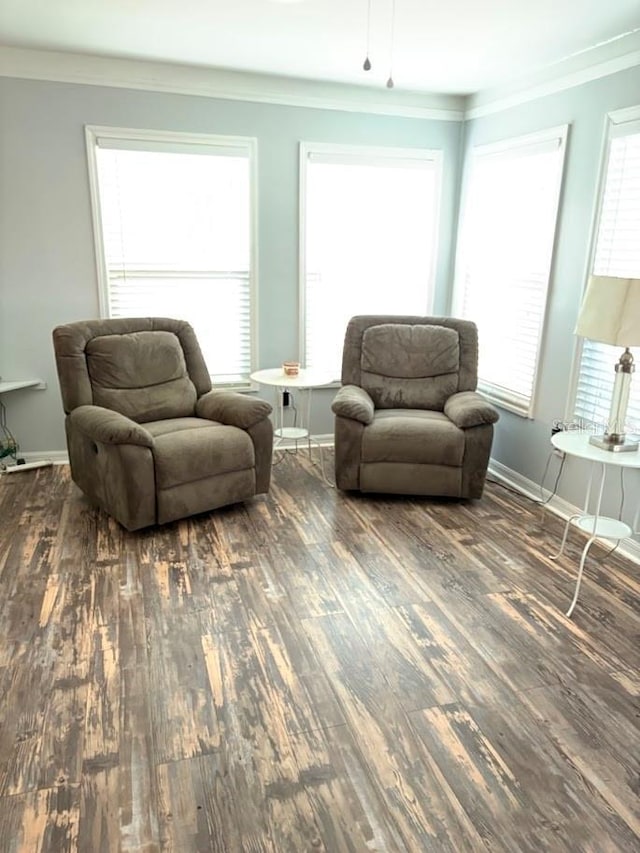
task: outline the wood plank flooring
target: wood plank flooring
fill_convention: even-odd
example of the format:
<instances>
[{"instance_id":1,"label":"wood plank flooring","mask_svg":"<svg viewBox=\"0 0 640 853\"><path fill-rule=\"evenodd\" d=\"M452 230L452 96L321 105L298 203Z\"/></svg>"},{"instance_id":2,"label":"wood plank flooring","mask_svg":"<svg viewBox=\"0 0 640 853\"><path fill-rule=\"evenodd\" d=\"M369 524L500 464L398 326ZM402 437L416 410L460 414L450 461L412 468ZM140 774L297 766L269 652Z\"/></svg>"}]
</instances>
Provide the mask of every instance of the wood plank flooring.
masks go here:
<instances>
[{"instance_id":1,"label":"wood plank flooring","mask_svg":"<svg viewBox=\"0 0 640 853\"><path fill-rule=\"evenodd\" d=\"M562 616L572 594L582 539L574 532L565 558L551 562L562 524L525 499L490 483L482 501L474 503L344 495L328 487L305 455L286 454L275 468L270 496L165 527L130 534L85 502L63 466L20 473L0 480L0 851L181 851L542 851L640 851L640 567L594 548L573 621Z\"/></svg>"}]
</instances>

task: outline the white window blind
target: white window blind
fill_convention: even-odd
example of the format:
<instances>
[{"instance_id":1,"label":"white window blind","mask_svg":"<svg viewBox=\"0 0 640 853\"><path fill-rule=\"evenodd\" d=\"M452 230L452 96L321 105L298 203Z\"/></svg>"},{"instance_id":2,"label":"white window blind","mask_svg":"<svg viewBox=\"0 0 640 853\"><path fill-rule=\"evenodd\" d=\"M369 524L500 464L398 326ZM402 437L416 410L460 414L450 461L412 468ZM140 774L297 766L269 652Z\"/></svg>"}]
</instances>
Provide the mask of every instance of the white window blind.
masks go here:
<instances>
[{"instance_id":1,"label":"white window blind","mask_svg":"<svg viewBox=\"0 0 640 853\"><path fill-rule=\"evenodd\" d=\"M102 251L105 313L111 317L163 316L186 320L193 325L212 378L217 384L246 385L252 368L252 281L251 144L190 144L187 139L130 139L96 134L94 138Z\"/></svg>"},{"instance_id":2,"label":"white window blind","mask_svg":"<svg viewBox=\"0 0 640 853\"><path fill-rule=\"evenodd\" d=\"M473 151L463 208L454 293L454 314L477 323L479 336L479 388L498 404L524 416L532 414L541 336L543 330L564 158L566 126L489 146L478 147Z\"/></svg>"},{"instance_id":3,"label":"white window blind","mask_svg":"<svg viewBox=\"0 0 640 853\"><path fill-rule=\"evenodd\" d=\"M431 305L439 200L440 161L438 152L366 149L348 150L331 146L302 145L303 199L302 255L305 261L302 276L302 359L307 367L326 371L336 379L340 378L344 335L349 318L358 314L428 314Z\"/></svg>"},{"instance_id":4,"label":"white window blind","mask_svg":"<svg viewBox=\"0 0 640 853\"><path fill-rule=\"evenodd\" d=\"M640 278L640 121L630 121L612 126L596 236L593 269L595 275ZM614 366L623 350L599 342L583 340L576 396L575 414L584 427L602 432L607 428L614 378ZM628 432L640 433L640 374L636 373L633 378L626 428ZM640 363L640 350L634 350L635 363Z\"/></svg>"}]
</instances>

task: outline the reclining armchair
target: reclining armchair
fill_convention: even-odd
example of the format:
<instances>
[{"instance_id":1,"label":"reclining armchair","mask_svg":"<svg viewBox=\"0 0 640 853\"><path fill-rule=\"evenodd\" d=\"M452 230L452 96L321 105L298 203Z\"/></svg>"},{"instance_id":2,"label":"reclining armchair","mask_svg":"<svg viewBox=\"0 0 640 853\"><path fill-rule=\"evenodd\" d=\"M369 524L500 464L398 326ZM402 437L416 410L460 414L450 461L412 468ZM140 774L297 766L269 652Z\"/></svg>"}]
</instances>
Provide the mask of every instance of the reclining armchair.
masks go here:
<instances>
[{"instance_id":1,"label":"reclining armchair","mask_svg":"<svg viewBox=\"0 0 640 853\"><path fill-rule=\"evenodd\" d=\"M192 327L187 322L158 318L82 321L57 327L52 334L66 422L66 432L72 478L85 495L130 531L171 521L250 498L269 489L273 435L269 403L237 393L211 390L210 377Z\"/></svg>"},{"instance_id":2,"label":"reclining armchair","mask_svg":"<svg viewBox=\"0 0 640 853\"><path fill-rule=\"evenodd\" d=\"M351 319L346 330L342 368L342 386L331 405L335 416L335 465L336 483L339 489L399 494L478 498L482 495L493 435L493 423L498 420L498 412L475 391L477 383L477 328L472 322L448 318L409 316L358 316Z\"/></svg>"}]
</instances>

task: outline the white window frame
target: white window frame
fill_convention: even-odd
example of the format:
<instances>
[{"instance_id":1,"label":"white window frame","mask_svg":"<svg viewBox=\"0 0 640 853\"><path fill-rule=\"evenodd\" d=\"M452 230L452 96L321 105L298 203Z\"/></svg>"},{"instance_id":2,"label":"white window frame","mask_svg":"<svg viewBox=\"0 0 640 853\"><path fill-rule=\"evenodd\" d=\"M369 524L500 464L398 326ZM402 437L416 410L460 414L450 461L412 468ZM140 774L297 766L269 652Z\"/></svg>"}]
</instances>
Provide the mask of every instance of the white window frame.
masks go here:
<instances>
[{"instance_id":1,"label":"white window frame","mask_svg":"<svg viewBox=\"0 0 640 853\"><path fill-rule=\"evenodd\" d=\"M367 146L301 141L300 146L299 173L299 304L298 337L299 360L306 365L306 253L307 231L306 215L307 195L307 170L310 154L326 154L347 159L351 158L358 163L392 162L400 160L415 160L433 163L435 167L435 202L436 212L433 225L433 242L434 250L425 293L425 315L431 315L435 294L435 283L439 249L442 190L443 152L439 149L406 148L378 146ZM339 387L341 383L338 379L327 387Z\"/></svg>"},{"instance_id":2,"label":"white window frame","mask_svg":"<svg viewBox=\"0 0 640 853\"><path fill-rule=\"evenodd\" d=\"M589 248L583 278L583 286L580 297L580 302L576 307L576 317L586 289L595 260L601 214L603 205L610 151L611 141L616 135L616 130L627 124L640 122L640 104L630 107L608 112L604 118L603 135L601 148L599 174L596 186L596 193L590 228ZM570 423L577 419L575 412L576 407L584 341L582 337L576 336L575 340L573 360L570 375L569 392L567 396L567 405L564 419L566 423ZM612 386L613 384L613 366L612 362Z\"/></svg>"},{"instance_id":3,"label":"white window frame","mask_svg":"<svg viewBox=\"0 0 640 853\"><path fill-rule=\"evenodd\" d=\"M190 147L201 146L213 151L232 148L246 150L249 163L250 205L250 266L249 275L250 309L250 373L257 369L258 349L258 198L258 180L257 139L253 137L188 133L147 129L86 125L85 134L97 275L99 310L101 318L110 318L110 290L103 236L99 183L96 151L100 139L111 140L124 143L123 148L129 143L147 145L159 144L173 147L177 150L182 146ZM223 384L217 382L216 386L232 390L255 390L256 386L247 376L246 382Z\"/></svg>"},{"instance_id":4,"label":"white window frame","mask_svg":"<svg viewBox=\"0 0 640 853\"><path fill-rule=\"evenodd\" d=\"M474 146L471 151L467 173L460 199L460 214L451 306L453 316L461 316L464 293L462 278L465 249L464 243L465 225L465 217L474 162L479 157L497 155L557 140L560 153L560 162L557 185L555 189L554 216L554 231L543 297L544 303L541 322L536 343L537 347L531 394L529 398L507 389L503 389L483 380L478 374L478 390L496 405L521 417L533 420L537 397L539 382L539 370L547 324L549 307L549 294L557 244L561 196L564 182L564 173L569 125L565 124L519 136L507 138L491 143Z\"/></svg>"}]
</instances>

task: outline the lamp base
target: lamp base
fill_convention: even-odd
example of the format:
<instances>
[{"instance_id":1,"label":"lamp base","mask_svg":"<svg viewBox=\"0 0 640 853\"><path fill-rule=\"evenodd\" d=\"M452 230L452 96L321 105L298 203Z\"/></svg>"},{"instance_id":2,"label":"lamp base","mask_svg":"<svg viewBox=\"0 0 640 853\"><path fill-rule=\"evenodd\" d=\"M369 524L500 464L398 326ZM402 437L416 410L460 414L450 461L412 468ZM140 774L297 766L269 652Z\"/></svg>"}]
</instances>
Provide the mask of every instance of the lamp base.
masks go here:
<instances>
[{"instance_id":1,"label":"lamp base","mask_svg":"<svg viewBox=\"0 0 640 853\"><path fill-rule=\"evenodd\" d=\"M608 434L602 435L592 435L589 439L589 443L601 449L612 452L629 452L638 451L640 444L640 437L636 436L626 436L620 440L619 437L614 438Z\"/></svg>"}]
</instances>

